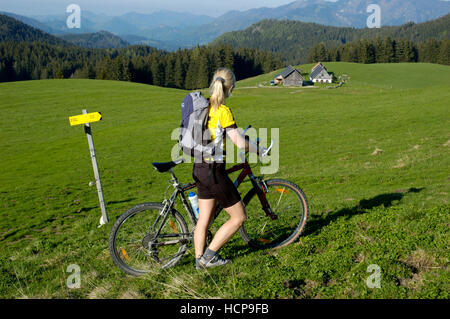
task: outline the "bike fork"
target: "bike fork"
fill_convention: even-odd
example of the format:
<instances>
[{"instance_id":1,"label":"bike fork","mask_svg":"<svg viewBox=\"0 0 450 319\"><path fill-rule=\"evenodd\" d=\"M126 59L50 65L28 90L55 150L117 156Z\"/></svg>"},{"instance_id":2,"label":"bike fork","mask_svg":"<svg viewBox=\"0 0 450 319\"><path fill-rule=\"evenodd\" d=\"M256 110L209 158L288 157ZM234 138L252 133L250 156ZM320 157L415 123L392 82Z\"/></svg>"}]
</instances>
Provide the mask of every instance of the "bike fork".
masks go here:
<instances>
[{"instance_id":1,"label":"bike fork","mask_svg":"<svg viewBox=\"0 0 450 319\"><path fill-rule=\"evenodd\" d=\"M262 208L265 212L267 216L274 220L278 219L278 217L272 210L269 203L268 202L266 196L267 191L268 193L268 189L267 185L264 180L253 176L249 179L251 179L252 184L255 189L262 206Z\"/></svg>"}]
</instances>

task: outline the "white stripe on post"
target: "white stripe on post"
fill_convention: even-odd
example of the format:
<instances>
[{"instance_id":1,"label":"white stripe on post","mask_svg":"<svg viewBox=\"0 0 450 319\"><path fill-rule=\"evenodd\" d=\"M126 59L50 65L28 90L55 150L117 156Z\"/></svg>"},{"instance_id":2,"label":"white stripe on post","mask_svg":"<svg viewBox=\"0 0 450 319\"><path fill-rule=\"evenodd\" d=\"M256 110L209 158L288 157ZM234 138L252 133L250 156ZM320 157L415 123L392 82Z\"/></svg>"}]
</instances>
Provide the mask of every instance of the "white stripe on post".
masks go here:
<instances>
[{"instance_id":1,"label":"white stripe on post","mask_svg":"<svg viewBox=\"0 0 450 319\"><path fill-rule=\"evenodd\" d=\"M99 227L109 222L109 221L104 200L101 181L97 163L95 150L92 135L90 123L84 124L84 129L87 136L90 151L94 173L98 194L99 200L102 216L100 219L100 223ZM88 114L87 110L83 109L82 112L84 114Z\"/></svg>"}]
</instances>

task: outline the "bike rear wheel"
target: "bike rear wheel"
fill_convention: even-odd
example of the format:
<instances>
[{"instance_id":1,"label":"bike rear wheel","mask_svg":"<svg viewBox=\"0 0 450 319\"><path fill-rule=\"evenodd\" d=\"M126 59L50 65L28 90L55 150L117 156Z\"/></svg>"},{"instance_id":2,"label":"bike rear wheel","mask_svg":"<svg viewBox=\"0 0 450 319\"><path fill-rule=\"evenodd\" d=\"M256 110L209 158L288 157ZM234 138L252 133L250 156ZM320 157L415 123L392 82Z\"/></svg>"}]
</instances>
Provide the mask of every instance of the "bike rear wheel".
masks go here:
<instances>
[{"instance_id":1,"label":"bike rear wheel","mask_svg":"<svg viewBox=\"0 0 450 319\"><path fill-rule=\"evenodd\" d=\"M172 267L180 260L187 249L188 240L188 228L184 219L176 210L172 210L168 215L166 220L162 226L160 233L156 236L156 231L163 221L163 215L156 226L155 222L160 215L164 207L161 203L146 203L135 206L121 215L114 225L110 233L109 242L109 249L113 260L120 269L129 274L135 276L139 276L158 270L156 269ZM151 226L155 226L153 230Z\"/></svg>"},{"instance_id":2,"label":"bike rear wheel","mask_svg":"<svg viewBox=\"0 0 450 319\"><path fill-rule=\"evenodd\" d=\"M305 227L308 214L308 206L306 197L300 188L295 184L290 181L279 179L265 181L267 187L266 198L271 208L277 219L273 220L263 209L255 188L251 189L246 195L243 200L246 211L247 219L243 226L239 229L240 234L244 241L256 248L281 248L294 242L300 235Z\"/></svg>"}]
</instances>

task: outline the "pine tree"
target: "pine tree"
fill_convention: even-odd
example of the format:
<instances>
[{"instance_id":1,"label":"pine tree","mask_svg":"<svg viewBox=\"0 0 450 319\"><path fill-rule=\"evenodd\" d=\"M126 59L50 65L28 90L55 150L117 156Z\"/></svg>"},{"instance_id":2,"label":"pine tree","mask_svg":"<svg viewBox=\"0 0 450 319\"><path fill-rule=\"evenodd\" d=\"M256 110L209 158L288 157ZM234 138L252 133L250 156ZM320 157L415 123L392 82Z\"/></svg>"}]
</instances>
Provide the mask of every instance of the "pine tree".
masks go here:
<instances>
[{"instance_id":1,"label":"pine tree","mask_svg":"<svg viewBox=\"0 0 450 319\"><path fill-rule=\"evenodd\" d=\"M223 46L217 46L214 51L213 49L212 60L212 66L213 72L220 67L222 67L224 64L223 59L225 55L225 53L223 49Z\"/></svg>"},{"instance_id":2,"label":"pine tree","mask_svg":"<svg viewBox=\"0 0 450 319\"><path fill-rule=\"evenodd\" d=\"M382 63L386 62L384 58L384 46L383 42L379 36L378 35L374 43L375 57L375 62L378 63Z\"/></svg>"},{"instance_id":3,"label":"pine tree","mask_svg":"<svg viewBox=\"0 0 450 319\"><path fill-rule=\"evenodd\" d=\"M0 82L5 82L9 81L7 74L6 67L5 63L4 62L0 60Z\"/></svg>"},{"instance_id":4,"label":"pine tree","mask_svg":"<svg viewBox=\"0 0 450 319\"><path fill-rule=\"evenodd\" d=\"M175 58L173 54L169 54L166 58L165 77L165 87L169 87L172 88L176 87L175 80L175 72L174 74L175 68Z\"/></svg>"},{"instance_id":5,"label":"pine tree","mask_svg":"<svg viewBox=\"0 0 450 319\"><path fill-rule=\"evenodd\" d=\"M358 61L361 63L369 64L370 63L375 63L376 60L375 49L374 45L366 39L363 40L358 43Z\"/></svg>"},{"instance_id":6,"label":"pine tree","mask_svg":"<svg viewBox=\"0 0 450 319\"><path fill-rule=\"evenodd\" d=\"M41 79L48 79L49 77L48 70L45 68L44 68L41 73ZM0 81L1 83L1 79Z\"/></svg>"},{"instance_id":7,"label":"pine tree","mask_svg":"<svg viewBox=\"0 0 450 319\"><path fill-rule=\"evenodd\" d=\"M95 79L96 77L96 75L94 67L90 64L91 63L87 64L86 70L86 74L85 74L88 79Z\"/></svg>"},{"instance_id":8,"label":"pine tree","mask_svg":"<svg viewBox=\"0 0 450 319\"><path fill-rule=\"evenodd\" d=\"M329 53L330 55L330 61L334 61L338 62L341 61L341 53L340 49L335 47L336 48L332 48Z\"/></svg>"},{"instance_id":9,"label":"pine tree","mask_svg":"<svg viewBox=\"0 0 450 319\"><path fill-rule=\"evenodd\" d=\"M190 90L196 88L197 83L198 67L198 61L197 57L193 54L191 54L189 65L186 75L185 86L186 89Z\"/></svg>"},{"instance_id":10,"label":"pine tree","mask_svg":"<svg viewBox=\"0 0 450 319\"><path fill-rule=\"evenodd\" d=\"M61 68L58 68L57 72L56 73L56 78L59 79L64 79L64 75Z\"/></svg>"},{"instance_id":11,"label":"pine tree","mask_svg":"<svg viewBox=\"0 0 450 319\"><path fill-rule=\"evenodd\" d=\"M402 44L403 46L403 56L402 58L403 62L417 62L417 57L415 53L415 50L414 45L411 41L407 40L404 40Z\"/></svg>"},{"instance_id":12,"label":"pine tree","mask_svg":"<svg viewBox=\"0 0 450 319\"><path fill-rule=\"evenodd\" d=\"M406 62L406 44L404 40L398 40L397 43L396 58L396 62Z\"/></svg>"},{"instance_id":13,"label":"pine tree","mask_svg":"<svg viewBox=\"0 0 450 319\"><path fill-rule=\"evenodd\" d=\"M109 78L109 72L110 59L108 55L100 64L98 68L97 74L97 78L101 80L105 80Z\"/></svg>"},{"instance_id":14,"label":"pine tree","mask_svg":"<svg viewBox=\"0 0 450 319\"><path fill-rule=\"evenodd\" d=\"M209 78L213 76L211 75L210 77L209 73L209 69L208 60L206 53L207 52L201 52L198 59L198 63L197 68L198 68L197 72L197 76L195 88L204 88L209 86Z\"/></svg>"},{"instance_id":15,"label":"pine tree","mask_svg":"<svg viewBox=\"0 0 450 319\"><path fill-rule=\"evenodd\" d=\"M324 44L325 43L320 43L317 50L316 62L320 61L325 62L329 61L328 60L328 51Z\"/></svg>"},{"instance_id":16,"label":"pine tree","mask_svg":"<svg viewBox=\"0 0 450 319\"><path fill-rule=\"evenodd\" d=\"M153 77L152 79L153 85L162 86L164 86L165 82L165 67L164 62L162 58L159 54L155 54L152 56L151 69L151 70Z\"/></svg>"},{"instance_id":17,"label":"pine tree","mask_svg":"<svg viewBox=\"0 0 450 319\"><path fill-rule=\"evenodd\" d=\"M340 47L341 55L341 61L346 62L350 62L350 47L347 43L347 45Z\"/></svg>"},{"instance_id":18,"label":"pine tree","mask_svg":"<svg viewBox=\"0 0 450 319\"><path fill-rule=\"evenodd\" d=\"M233 49L231 45L228 45L224 47L223 68L224 67L229 69L232 71L234 71L234 58Z\"/></svg>"},{"instance_id":19,"label":"pine tree","mask_svg":"<svg viewBox=\"0 0 450 319\"><path fill-rule=\"evenodd\" d=\"M442 41L440 45L440 52L438 58L438 63L446 65L450 65L450 40L448 39L446 39Z\"/></svg>"},{"instance_id":20,"label":"pine tree","mask_svg":"<svg viewBox=\"0 0 450 319\"><path fill-rule=\"evenodd\" d=\"M440 51L439 44L437 40L433 38L433 39L428 40L425 44L422 52L422 56L420 60L423 62L433 63L437 63Z\"/></svg>"},{"instance_id":21,"label":"pine tree","mask_svg":"<svg viewBox=\"0 0 450 319\"><path fill-rule=\"evenodd\" d=\"M324 44L325 43L319 43L312 48L308 57L308 62L310 63L323 62L327 62L329 59L329 54L327 49Z\"/></svg>"},{"instance_id":22,"label":"pine tree","mask_svg":"<svg viewBox=\"0 0 450 319\"><path fill-rule=\"evenodd\" d=\"M0 82L4 82L13 81L16 79L16 75L13 66L13 59L9 57L7 57L3 59L3 60L0 64L1 65L0 78Z\"/></svg>"},{"instance_id":23,"label":"pine tree","mask_svg":"<svg viewBox=\"0 0 450 319\"><path fill-rule=\"evenodd\" d=\"M182 59L183 59L181 51L177 51L176 59L174 67L174 86L178 88L184 88L184 85L185 71Z\"/></svg>"},{"instance_id":24,"label":"pine tree","mask_svg":"<svg viewBox=\"0 0 450 319\"><path fill-rule=\"evenodd\" d=\"M349 58L348 62L359 63L359 53L358 55L359 50L357 45L352 43L351 42L348 46L349 53L348 51Z\"/></svg>"},{"instance_id":25,"label":"pine tree","mask_svg":"<svg viewBox=\"0 0 450 319\"><path fill-rule=\"evenodd\" d=\"M384 42L384 59L386 63L391 63L395 62L396 58L395 53L395 44L393 40L389 37L387 37Z\"/></svg>"}]
</instances>

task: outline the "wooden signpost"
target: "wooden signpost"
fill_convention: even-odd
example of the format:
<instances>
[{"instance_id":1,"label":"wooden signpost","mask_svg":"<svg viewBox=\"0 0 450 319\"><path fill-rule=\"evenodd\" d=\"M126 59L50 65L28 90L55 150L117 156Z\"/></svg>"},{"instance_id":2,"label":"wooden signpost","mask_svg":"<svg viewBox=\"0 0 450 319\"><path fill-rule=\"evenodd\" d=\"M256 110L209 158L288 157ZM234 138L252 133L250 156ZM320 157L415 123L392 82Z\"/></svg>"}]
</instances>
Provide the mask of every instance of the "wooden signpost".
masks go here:
<instances>
[{"instance_id":1,"label":"wooden signpost","mask_svg":"<svg viewBox=\"0 0 450 319\"><path fill-rule=\"evenodd\" d=\"M80 125L84 124L84 130L87 136L92 163L98 194L100 206L102 214L99 227L109 222L104 199L103 194L101 181L97 163L95 150L93 141L91 128L90 123L99 121L103 118L100 112L88 113L87 110L82 110L83 115L73 116L69 118L70 124L72 126Z\"/></svg>"}]
</instances>

